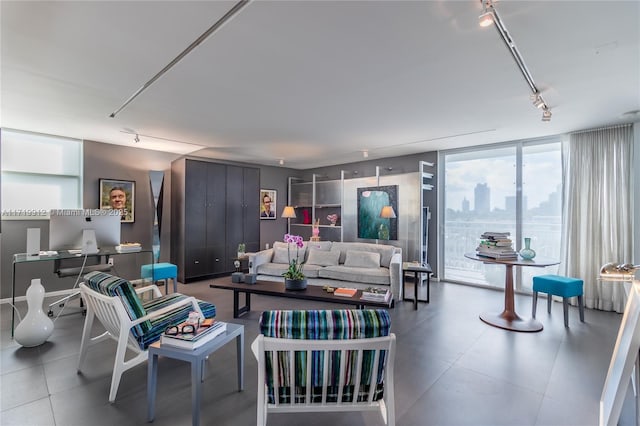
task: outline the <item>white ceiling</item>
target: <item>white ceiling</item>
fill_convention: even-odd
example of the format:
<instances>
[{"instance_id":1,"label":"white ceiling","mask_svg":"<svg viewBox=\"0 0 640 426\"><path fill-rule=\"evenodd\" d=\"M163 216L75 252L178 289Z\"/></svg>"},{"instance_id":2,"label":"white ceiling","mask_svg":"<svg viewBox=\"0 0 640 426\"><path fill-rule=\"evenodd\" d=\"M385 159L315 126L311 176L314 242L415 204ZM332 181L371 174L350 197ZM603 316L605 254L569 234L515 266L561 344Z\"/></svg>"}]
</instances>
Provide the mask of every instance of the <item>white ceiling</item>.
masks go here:
<instances>
[{"instance_id":1,"label":"white ceiling","mask_svg":"<svg viewBox=\"0 0 640 426\"><path fill-rule=\"evenodd\" d=\"M5 127L133 146L133 133L141 134L139 147L232 160L275 165L283 158L287 167L306 168L360 161L366 149L371 159L494 142L540 137L639 119L626 112L640 110L640 1L501 1L495 5L553 114L551 122L541 122L541 112L531 104L529 88L494 27L479 28L480 1L253 1L112 119L108 116L235 4L228 1L1 1L1 125Z\"/></svg>"}]
</instances>

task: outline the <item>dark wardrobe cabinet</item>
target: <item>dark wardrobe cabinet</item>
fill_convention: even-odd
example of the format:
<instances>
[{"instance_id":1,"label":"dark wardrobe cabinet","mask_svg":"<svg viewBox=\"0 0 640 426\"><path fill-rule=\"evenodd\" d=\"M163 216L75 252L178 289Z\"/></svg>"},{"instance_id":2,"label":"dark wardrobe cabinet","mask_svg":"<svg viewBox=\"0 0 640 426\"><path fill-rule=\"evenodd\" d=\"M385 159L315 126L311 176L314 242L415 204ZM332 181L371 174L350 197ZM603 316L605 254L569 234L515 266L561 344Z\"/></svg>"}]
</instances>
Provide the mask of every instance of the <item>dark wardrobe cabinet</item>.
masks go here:
<instances>
[{"instance_id":1,"label":"dark wardrobe cabinet","mask_svg":"<svg viewBox=\"0 0 640 426\"><path fill-rule=\"evenodd\" d=\"M257 251L259 247L260 230L259 225L259 169L187 159L179 159L172 163L171 181L172 199L171 238L171 262L178 266L178 280L184 283L198 279L214 276L229 274L235 270L233 263L236 257L238 244L245 243L247 252Z\"/></svg>"}]
</instances>

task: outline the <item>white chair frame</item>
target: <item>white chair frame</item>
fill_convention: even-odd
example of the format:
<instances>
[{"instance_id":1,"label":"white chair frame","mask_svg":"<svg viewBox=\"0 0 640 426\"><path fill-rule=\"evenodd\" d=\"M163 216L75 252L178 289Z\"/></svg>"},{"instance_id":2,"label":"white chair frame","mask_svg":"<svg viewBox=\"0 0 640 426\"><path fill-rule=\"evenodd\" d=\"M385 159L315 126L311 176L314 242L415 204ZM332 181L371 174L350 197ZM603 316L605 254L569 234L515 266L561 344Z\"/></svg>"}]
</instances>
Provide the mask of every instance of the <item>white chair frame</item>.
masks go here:
<instances>
[{"instance_id":1,"label":"white chair frame","mask_svg":"<svg viewBox=\"0 0 640 426\"><path fill-rule=\"evenodd\" d=\"M188 297L144 316L134 321L130 319L119 296L106 296L81 283L80 287L82 295L87 307L87 311L82 336L77 370L80 374L89 348L97 343L110 338L117 342L117 347L108 402L114 403L122 374L126 371L148 360L148 350L142 350L131 331L133 327L146 321L163 315L181 306L192 305L193 309L203 316L201 309L194 297ZM154 298L163 296L156 285L150 285L135 290L138 295L152 291ZM96 316L106 330L103 334L91 337L93 323ZM133 351L136 355L125 361L127 348Z\"/></svg>"},{"instance_id":2,"label":"white chair frame","mask_svg":"<svg viewBox=\"0 0 640 426\"><path fill-rule=\"evenodd\" d=\"M389 336L363 339L323 340L288 339L267 337L259 334L250 347L258 362L257 425L266 426L268 413L313 412L380 411L386 425L395 426L394 381L394 368L396 337L392 332ZM275 403L268 403L266 380L266 353L270 351L273 362L275 351L284 351L289 353L289 383L295 383L294 352L307 351L306 380L306 394L304 403L296 403L295 398L291 397L289 403L279 403L278 388L280 384L277 373L273 378ZM311 351L325 351L322 384L322 402L310 402L311 382ZM327 402L327 388L329 384L328 369L329 355L330 351L341 351L338 402ZM342 395L345 384L345 367L346 351L357 351L357 368L353 402L342 402ZM360 387L361 370L364 350L375 350L372 371L372 379L368 386L368 401L357 402L357 391ZM377 374L381 360L380 354L383 350L387 351L383 373L384 395L382 399L373 402Z\"/></svg>"}]
</instances>

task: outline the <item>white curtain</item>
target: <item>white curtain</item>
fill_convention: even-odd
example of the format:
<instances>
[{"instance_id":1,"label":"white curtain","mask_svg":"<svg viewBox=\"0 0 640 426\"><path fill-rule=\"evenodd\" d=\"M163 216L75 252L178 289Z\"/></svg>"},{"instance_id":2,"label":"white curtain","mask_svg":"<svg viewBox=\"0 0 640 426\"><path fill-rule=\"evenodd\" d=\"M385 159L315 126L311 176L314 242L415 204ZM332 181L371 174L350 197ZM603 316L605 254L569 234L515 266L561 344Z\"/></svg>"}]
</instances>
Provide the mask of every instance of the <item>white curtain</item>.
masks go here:
<instances>
[{"instance_id":1,"label":"white curtain","mask_svg":"<svg viewBox=\"0 0 640 426\"><path fill-rule=\"evenodd\" d=\"M561 274L584 279L584 299L586 307L609 311L624 312L626 298L622 284L597 280L600 267L607 262L632 262L632 242L633 138L632 124L610 128L574 133L564 145L563 154L563 225Z\"/></svg>"}]
</instances>

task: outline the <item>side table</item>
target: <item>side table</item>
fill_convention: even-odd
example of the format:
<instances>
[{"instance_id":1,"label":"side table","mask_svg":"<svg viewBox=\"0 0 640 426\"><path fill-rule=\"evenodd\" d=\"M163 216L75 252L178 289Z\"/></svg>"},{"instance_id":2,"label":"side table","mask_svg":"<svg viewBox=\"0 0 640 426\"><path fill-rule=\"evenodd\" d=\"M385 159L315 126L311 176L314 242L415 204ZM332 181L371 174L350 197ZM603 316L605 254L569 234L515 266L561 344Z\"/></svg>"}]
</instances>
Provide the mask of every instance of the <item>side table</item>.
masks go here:
<instances>
[{"instance_id":1,"label":"side table","mask_svg":"<svg viewBox=\"0 0 640 426\"><path fill-rule=\"evenodd\" d=\"M432 270L429 264L422 264L415 262L403 262L402 281L402 288L403 300L414 302L414 309L418 310L418 302L429 303L430 295L430 275L432 274ZM414 272L414 299L405 298L405 274L408 272ZM427 274L427 297L425 301L418 298L418 288L420 280L420 276L423 272Z\"/></svg>"},{"instance_id":2,"label":"side table","mask_svg":"<svg viewBox=\"0 0 640 426\"><path fill-rule=\"evenodd\" d=\"M204 365L206 357L235 338L237 349L237 378L239 391L243 390L244 368L244 325L228 323L226 332L216 337L202 346L194 350L171 347L166 345L162 346L158 341L149 346L148 357L148 378L147 389L148 421L153 422L155 415L155 406L158 364L158 357L162 356L186 361L191 363L192 408L192 425L199 425L200 419L201 384L204 379Z\"/></svg>"}]
</instances>

